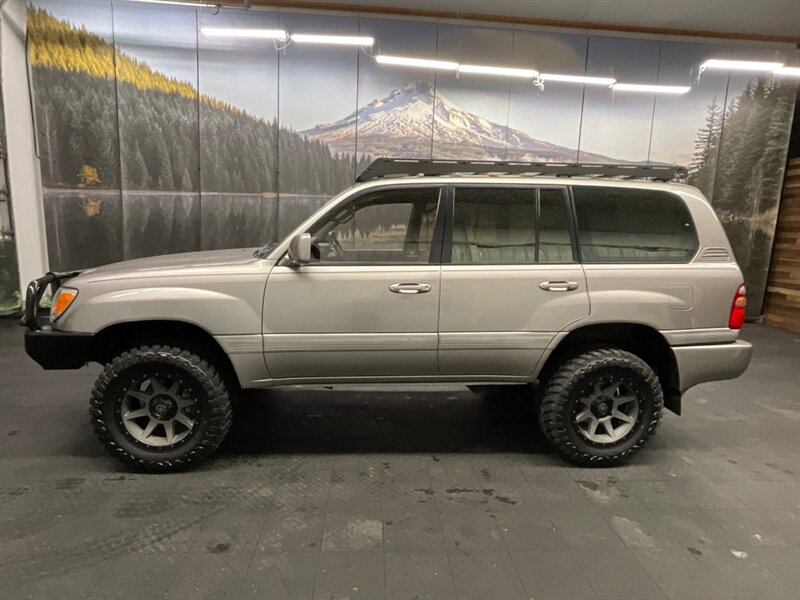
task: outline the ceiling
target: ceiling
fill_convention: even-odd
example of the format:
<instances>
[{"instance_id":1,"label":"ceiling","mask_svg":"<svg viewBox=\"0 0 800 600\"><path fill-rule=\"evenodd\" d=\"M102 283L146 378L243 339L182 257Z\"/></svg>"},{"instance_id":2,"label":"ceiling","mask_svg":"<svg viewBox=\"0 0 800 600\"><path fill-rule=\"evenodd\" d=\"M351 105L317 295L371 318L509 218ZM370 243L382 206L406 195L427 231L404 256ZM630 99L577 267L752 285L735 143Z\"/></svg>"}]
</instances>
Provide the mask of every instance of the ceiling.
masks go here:
<instances>
[{"instance_id":1,"label":"ceiling","mask_svg":"<svg viewBox=\"0 0 800 600\"><path fill-rule=\"evenodd\" d=\"M689 36L694 32L709 32L761 39L773 38L784 41L800 42L800 0L490 0L292 0L269 2L255 0L252 4L267 4L289 6L356 8L377 10L390 9L404 14L446 12L455 17L458 12L475 19L477 15L547 21L555 21L577 27L584 25L607 25L611 28L630 28L636 31L649 30L665 33L683 32Z\"/></svg>"}]
</instances>

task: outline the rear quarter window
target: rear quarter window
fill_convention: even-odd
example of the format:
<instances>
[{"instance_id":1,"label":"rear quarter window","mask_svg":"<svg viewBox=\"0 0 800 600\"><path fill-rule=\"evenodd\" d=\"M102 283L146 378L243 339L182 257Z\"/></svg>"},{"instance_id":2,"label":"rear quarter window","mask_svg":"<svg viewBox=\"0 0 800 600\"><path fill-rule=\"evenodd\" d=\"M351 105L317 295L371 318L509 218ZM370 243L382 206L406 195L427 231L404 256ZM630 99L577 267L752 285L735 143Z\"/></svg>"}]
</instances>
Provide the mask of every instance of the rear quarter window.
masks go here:
<instances>
[{"instance_id":1,"label":"rear quarter window","mask_svg":"<svg viewBox=\"0 0 800 600\"><path fill-rule=\"evenodd\" d=\"M689 262L697 252L698 240L696 230L687 206L681 198L672 193L654 190L581 186L573 186L573 193L577 218L578 237L582 262L589 263L645 263L649 262L680 263Z\"/></svg>"}]
</instances>

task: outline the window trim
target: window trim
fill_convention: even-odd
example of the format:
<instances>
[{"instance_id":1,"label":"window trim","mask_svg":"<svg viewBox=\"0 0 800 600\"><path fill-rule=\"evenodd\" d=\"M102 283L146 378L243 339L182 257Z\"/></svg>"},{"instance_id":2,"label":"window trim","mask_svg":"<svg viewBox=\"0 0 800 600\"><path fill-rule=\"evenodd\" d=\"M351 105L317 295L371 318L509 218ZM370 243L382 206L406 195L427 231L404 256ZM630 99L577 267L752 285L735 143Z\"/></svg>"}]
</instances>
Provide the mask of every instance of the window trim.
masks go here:
<instances>
[{"instance_id":1,"label":"window trim","mask_svg":"<svg viewBox=\"0 0 800 600\"><path fill-rule=\"evenodd\" d=\"M692 263L701 249L700 236L691 210L685 201L679 194L666 190L652 190L645 188L602 186L583 185L579 186L569 185L569 191L575 230L575 238L577 246L577 254L581 264L590 265L608 265L613 266L636 265L680 265ZM580 238L580 227L577 212L577 205L572 188L609 189L625 189L643 192L653 192L670 196L678 201L685 209L695 238L696 248L689 258L685 260L655 260L649 259L617 261L588 261L584 259Z\"/></svg>"},{"instance_id":2,"label":"window trim","mask_svg":"<svg viewBox=\"0 0 800 600\"><path fill-rule=\"evenodd\" d=\"M332 207L317 218L308 229L309 231L353 203L372 193L398 190L423 189L438 190L437 210L430 252L428 261L420 262L353 261L312 262L302 265L304 269L310 267L347 267L368 266L393 267L398 266L402 267L425 266L440 264L441 250L441 242L437 239L437 235L443 227L442 218L442 207L445 185L438 183L423 183L417 184L390 184L371 187L351 196L347 200ZM288 266L288 249L277 262L275 266Z\"/></svg>"},{"instance_id":3,"label":"window trim","mask_svg":"<svg viewBox=\"0 0 800 600\"><path fill-rule=\"evenodd\" d=\"M578 237L579 236L578 227L577 214L573 189L574 186L568 185L567 187L569 220L571 236L573 251L573 255L579 264L583 264L581 249Z\"/></svg>"},{"instance_id":4,"label":"window trim","mask_svg":"<svg viewBox=\"0 0 800 600\"><path fill-rule=\"evenodd\" d=\"M446 186L449 190L447 206L447 225L442 253L442 264L462 266L483 266L502 265L507 266L530 267L569 265L579 264L577 248L575 224L573 220L571 204L571 193L568 185L550 184L537 184L510 182L498 182L484 181L475 183L453 183ZM536 195L535 235L535 260L531 262L519 262L497 261L453 263L452 256L455 204L455 194L457 188L483 188L500 189L504 188L519 189L534 191ZM572 260L568 262L551 262L543 263L538 261L539 249L538 245L539 235L540 191L544 189L555 189L561 191L567 220L567 231L569 235L572 249Z\"/></svg>"},{"instance_id":5,"label":"window trim","mask_svg":"<svg viewBox=\"0 0 800 600\"><path fill-rule=\"evenodd\" d=\"M449 185L442 185L440 194L436 225L435 226L430 259L431 264L441 264L449 263L451 258L450 249L452 242L453 195L453 188Z\"/></svg>"}]
</instances>

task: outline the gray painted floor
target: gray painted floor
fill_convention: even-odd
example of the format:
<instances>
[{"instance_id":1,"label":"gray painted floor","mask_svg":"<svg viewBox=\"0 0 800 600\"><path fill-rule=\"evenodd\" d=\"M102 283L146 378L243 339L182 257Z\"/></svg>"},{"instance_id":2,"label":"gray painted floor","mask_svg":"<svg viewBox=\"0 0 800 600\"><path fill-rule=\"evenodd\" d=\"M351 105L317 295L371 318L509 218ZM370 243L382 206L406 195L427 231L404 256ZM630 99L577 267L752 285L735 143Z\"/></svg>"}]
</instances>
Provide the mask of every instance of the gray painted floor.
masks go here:
<instances>
[{"instance_id":1,"label":"gray painted floor","mask_svg":"<svg viewBox=\"0 0 800 600\"><path fill-rule=\"evenodd\" d=\"M12 599L260 599L305 598L476 600L632 598L637 599L799 598L800 579L800 337L762 326L748 326L743 336L757 345L754 364L740 380L700 386L685 397L683 418L668 414L656 441L627 467L610 470L580 470L563 464L538 437L528 403L512 399L481 399L463 388L343 390L299 389L259 394L245 400L231 436L214 462L189 474L150 476L128 472L105 454L92 435L87 418L87 397L98 367L72 372L44 372L22 354L22 328L0 323L0 597Z\"/></svg>"}]
</instances>

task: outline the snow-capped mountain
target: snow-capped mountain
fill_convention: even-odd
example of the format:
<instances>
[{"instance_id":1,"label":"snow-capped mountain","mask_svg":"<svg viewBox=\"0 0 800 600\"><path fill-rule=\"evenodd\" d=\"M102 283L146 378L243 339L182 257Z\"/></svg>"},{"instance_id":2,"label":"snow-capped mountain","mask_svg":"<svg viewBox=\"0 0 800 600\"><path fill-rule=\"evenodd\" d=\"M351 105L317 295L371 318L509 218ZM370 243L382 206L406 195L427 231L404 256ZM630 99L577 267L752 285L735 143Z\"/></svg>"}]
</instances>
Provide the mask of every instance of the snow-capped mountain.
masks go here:
<instances>
[{"instance_id":1,"label":"snow-capped mountain","mask_svg":"<svg viewBox=\"0 0 800 600\"><path fill-rule=\"evenodd\" d=\"M577 158L576 150L535 139L525 132L492 122L457 106L440 93L435 93L431 83L424 81L415 81L381 99L376 99L339 121L317 125L300 133L310 138L326 142L334 152L342 151L351 152L357 131L359 152L374 156L412 157L431 155L431 127L433 122L435 134L435 157L470 159L497 159L574 162ZM585 162L607 162L615 160L608 157L583 152L580 159Z\"/></svg>"}]
</instances>

